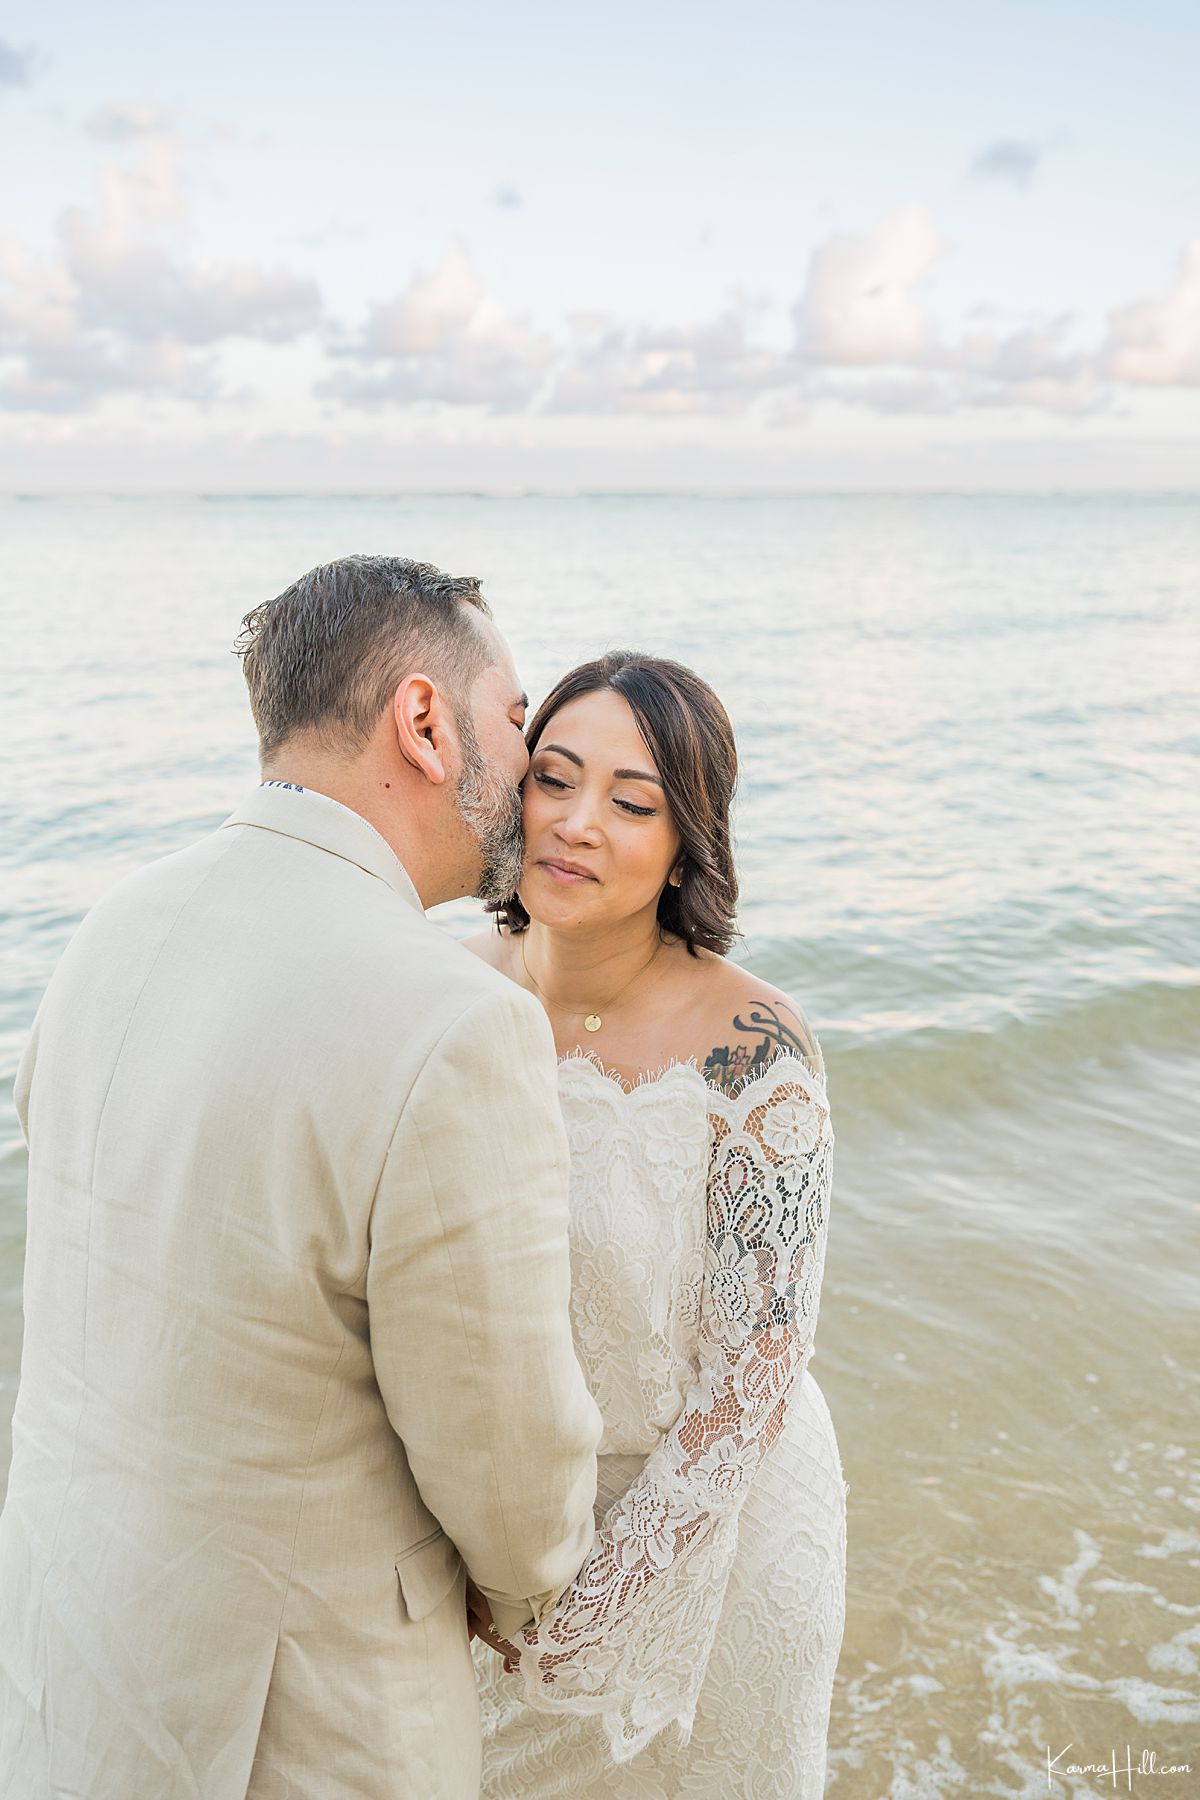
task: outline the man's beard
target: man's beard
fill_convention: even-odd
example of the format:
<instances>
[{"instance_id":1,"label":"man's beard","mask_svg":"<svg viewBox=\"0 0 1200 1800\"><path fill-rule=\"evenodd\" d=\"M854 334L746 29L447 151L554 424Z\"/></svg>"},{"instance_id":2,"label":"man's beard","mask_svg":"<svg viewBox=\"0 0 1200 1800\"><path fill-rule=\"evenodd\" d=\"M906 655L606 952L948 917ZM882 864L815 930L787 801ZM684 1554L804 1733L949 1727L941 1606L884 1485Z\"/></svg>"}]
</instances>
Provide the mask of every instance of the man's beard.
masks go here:
<instances>
[{"instance_id":1,"label":"man's beard","mask_svg":"<svg viewBox=\"0 0 1200 1800\"><path fill-rule=\"evenodd\" d=\"M463 767L455 794L458 810L479 847L482 864L474 894L486 904L497 905L509 900L517 890L524 863L524 844L521 793L482 757L471 719L465 712L456 719L463 750Z\"/></svg>"}]
</instances>

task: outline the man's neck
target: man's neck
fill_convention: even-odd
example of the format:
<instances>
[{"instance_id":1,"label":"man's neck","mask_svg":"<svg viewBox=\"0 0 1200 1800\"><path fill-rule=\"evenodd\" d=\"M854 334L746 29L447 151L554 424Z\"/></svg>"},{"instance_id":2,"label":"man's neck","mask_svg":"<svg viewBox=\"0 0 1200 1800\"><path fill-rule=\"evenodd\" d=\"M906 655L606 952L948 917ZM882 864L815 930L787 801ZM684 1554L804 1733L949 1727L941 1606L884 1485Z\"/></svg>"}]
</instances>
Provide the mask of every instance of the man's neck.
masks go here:
<instances>
[{"instance_id":1,"label":"man's neck","mask_svg":"<svg viewBox=\"0 0 1200 1800\"><path fill-rule=\"evenodd\" d=\"M420 851L420 834L389 783L361 766L317 757L294 755L280 757L262 769L262 780L287 783L313 791L344 806L372 826L404 867L425 909L448 896L439 892L435 873Z\"/></svg>"}]
</instances>

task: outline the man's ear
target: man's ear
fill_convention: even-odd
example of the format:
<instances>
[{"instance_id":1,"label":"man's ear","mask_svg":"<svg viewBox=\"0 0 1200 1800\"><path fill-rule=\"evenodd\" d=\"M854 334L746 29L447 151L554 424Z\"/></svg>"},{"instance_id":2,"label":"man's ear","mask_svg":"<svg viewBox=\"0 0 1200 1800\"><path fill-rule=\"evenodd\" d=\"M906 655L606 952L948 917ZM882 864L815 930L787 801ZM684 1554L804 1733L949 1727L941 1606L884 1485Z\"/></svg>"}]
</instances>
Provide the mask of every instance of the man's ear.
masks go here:
<instances>
[{"instance_id":1,"label":"man's ear","mask_svg":"<svg viewBox=\"0 0 1200 1800\"><path fill-rule=\"evenodd\" d=\"M449 710L432 679L421 673L415 672L405 678L396 690L393 702L393 716L399 749L405 760L434 785L440 785L448 778L450 767L450 749Z\"/></svg>"}]
</instances>

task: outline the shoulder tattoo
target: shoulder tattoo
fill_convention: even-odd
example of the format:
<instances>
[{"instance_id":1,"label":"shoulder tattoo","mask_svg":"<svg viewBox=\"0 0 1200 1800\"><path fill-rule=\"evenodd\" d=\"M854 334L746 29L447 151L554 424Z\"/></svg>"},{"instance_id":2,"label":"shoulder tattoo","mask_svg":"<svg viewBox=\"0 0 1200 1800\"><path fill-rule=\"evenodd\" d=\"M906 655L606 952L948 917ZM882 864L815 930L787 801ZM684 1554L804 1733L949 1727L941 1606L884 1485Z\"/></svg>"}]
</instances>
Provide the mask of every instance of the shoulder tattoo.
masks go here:
<instances>
[{"instance_id":1,"label":"shoulder tattoo","mask_svg":"<svg viewBox=\"0 0 1200 1800\"><path fill-rule=\"evenodd\" d=\"M704 1077L710 1085L727 1092L741 1082L758 1074L779 1050L791 1049L806 1057L813 1053L803 1034L800 1016L791 1006L786 1009L796 1021L795 1027L782 1018L776 1006L766 1002L754 1002L747 1008L748 1018L735 1013L728 1042L716 1045L709 1051L703 1067Z\"/></svg>"}]
</instances>

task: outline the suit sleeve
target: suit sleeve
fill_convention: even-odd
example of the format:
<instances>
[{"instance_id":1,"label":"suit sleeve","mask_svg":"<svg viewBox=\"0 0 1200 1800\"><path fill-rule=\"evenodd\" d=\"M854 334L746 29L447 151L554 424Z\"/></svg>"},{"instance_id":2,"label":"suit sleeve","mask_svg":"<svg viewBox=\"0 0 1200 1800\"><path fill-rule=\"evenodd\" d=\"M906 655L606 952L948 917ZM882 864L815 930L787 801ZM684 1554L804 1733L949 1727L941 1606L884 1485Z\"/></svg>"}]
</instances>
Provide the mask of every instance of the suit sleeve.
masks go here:
<instances>
[{"instance_id":1,"label":"suit sleeve","mask_svg":"<svg viewBox=\"0 0 1200 1800\"><path fill-rule=\"evenodd\" d=\"M601 1418L576 1359L569 1314L568 1151L559 1109L552 1033L541 1009L515 987L478 1000L439 1040L408 1098L389 1149L372 1212L367 1288L372 1348L381 1393L423 1499L459 1550L505 1636L544 1614L577 1573L591 1544Z\"/></svg>"},{"instance_id":2,"label":"suit sleeve","mask_svg":"<svg viewBox=\"0 0 1200 1800\"><path fill-rule=\"evenodd\" d=\"M23 1050L14 1079L14 1105L25 1143L29 1145L29 1120L30 1100L40 1017L40 1007Z\"/></svg>"}]
</instances>

